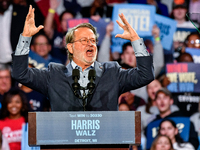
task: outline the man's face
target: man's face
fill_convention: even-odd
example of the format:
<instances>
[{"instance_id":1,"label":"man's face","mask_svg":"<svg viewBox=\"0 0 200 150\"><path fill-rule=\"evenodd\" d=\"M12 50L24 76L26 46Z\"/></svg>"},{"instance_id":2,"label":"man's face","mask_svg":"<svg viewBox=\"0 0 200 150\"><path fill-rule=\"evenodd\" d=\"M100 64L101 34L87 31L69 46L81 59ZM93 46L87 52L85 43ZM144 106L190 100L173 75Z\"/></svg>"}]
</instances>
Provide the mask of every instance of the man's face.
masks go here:
<instances>
[{"instance_id":1,"label":"man's face","mask_svg":"<svg viewBox=\"0 0 200 150\"><path fill-rule=\"evenodd\" d=\"M61 23L61 27L63 31L63 32L67 32L67 22L69 19L73 19L73 15L70 13L65 13L62 17Z\"/></svg>"},{"instance_id":2,"label":"man's face","mask_svg":"<svg viewBox=\"0 0 200 150\"><path fill-rule=\"evenodd\" d=\"M165 135L169 137L173 143L174 139L175 141L175 135L179 134L178 133L178 129L174 127L171 123L172 122L166 121L165 121L161 124L160 133L161 135Z\"/></svg>"},{"instance_id":3,"label":"man's face","mask_svg":"<svg viewBox=\"0 0 200 150\"><path fill-rule=\"evenodd\" d=\"M160 113L164 113L170 110L170 106L173 104L173 100L170 98L171 97L162 92L159 92L157 98L156 97L155 103L158 108L160 112Z\"/></svg>"},{"instance_id":4,"label":"man's face","mask_svg":"<svg viewBox=\"0 0 200 150\"><path fill-rule=\"evenodd\" d=\"M173 11L174 16L175 20L179 20L184 19L186 14L187 10L186 8L175 8Z\"/></svg>"},{"instance_id":5,"label":"man's face","mask_svg":"<svg viewBox=\"0 0 200 150\"><path fill-rule=\"evenodd\" d=\"M161 88L161 85L159 81L157 80L152 81L150 84L147 85L147 91L150 99L153 100L155 99L155 95L157 91Z\"/></svg>"},{"instance_id":6,"label":"man's face","mask_svg":"<svg viewBox=\"0 0 200 150\"><path fill-rule=\"evenodd\" d=\"M11 0L0 0L0 13L1 13L5 12L8 8L11 2Z\"/></svg>"},{"instance_id":7,"label":"man's face","mask_svg":"<svg viewBox=\"0 0 200 150\"><path fill-rule=\"evenodd\" d=\"M155 149L158 150L170 150L171 149L171 145L169 139L166 137L160 137L157 142L156 147Z\"/></svg>"},{"instance_id":8,"label":"man's face","mask_svg":"<svg viewBox=\"0 0 200 150\"><path fill-rule=\"evenodd\" d=\"M96 60L97 54L97 48L96 44L92 44L89 39L95 39L95 35L91 29L85 27L81 27L74 31L74 36L75 34L74 41L78 42L70 43L70 47L72 47L67 49L73 54L73 60L77 65L82 66L86 66L90 65ZM80 42L82 41L77 41L78 40L83 38L87 38L89 40L88 44L85 45Z\"/></svg>"},{"instance_id":9,"label":"man's face","mask_svg":"<svg viewBox=\"0 0 200 150\"><path fill-rule=\"evenodd\" d=\"M200 40L198 36L196 35L191 35L189 38L186 46L190 48L200 48Z\"/></svg>"},{"instance_id":10,"label":"man's face","mask_svg":"<svg viewBox=\"0 0 200 150\"><path fill-rule=\"evenodd\" d=\"M0 72L0 94L3 94L8 91L11 87L11 78L10 71L8 70L3 70L1 71Z\"/></svg>"},{"instance_id":11,"label":"man's face","mask_svg":"<svg viewBox=\"0 0 200 150\"><path fill-rule=\"evenodd\" d=\"M133 67L136 67L136 59L134 51L132 47L133 46L127 46L126 50L125 50L121 56L122 61L126 64Z\"/></svg>"},{"instance_id":12,"label":"man's face","mask_svg":"<svg viewBox=\"0 0 200 150\"><path fill-rule=\"evenodd\" d=\"M41 35L39 36L35 39L35 40L33 45L31 45L31 49L36 53L45 59L47 59L48 55L51 50L51 46L48 42L48 41L45 36Z\"/></svg>"}]
</instances>

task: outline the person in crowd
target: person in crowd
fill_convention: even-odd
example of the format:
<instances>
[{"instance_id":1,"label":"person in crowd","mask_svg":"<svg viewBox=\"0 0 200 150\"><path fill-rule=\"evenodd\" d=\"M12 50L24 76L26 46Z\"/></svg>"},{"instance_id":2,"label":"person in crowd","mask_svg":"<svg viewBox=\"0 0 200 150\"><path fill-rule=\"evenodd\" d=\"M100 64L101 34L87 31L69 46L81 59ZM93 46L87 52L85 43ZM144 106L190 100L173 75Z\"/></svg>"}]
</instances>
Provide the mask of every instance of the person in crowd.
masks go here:
<instances>
[{"instance_id":1,"label":"person in crowd","mask_svg":"<svg viewBox=\"0 0 200 150\"><path fill-rule=\"evenodd\" d=\"M171 18L176 20L177 22L177 27L180 28L195 28L191 22L190 21L186 21L188 20L186 16L186 14L188 10L188 5L186 0L181 0L183 1L179 2L175 0L174 1L172 5L173 10L172 11ZM197 28L198 26L199 28L198 24L195 24Z\"/></svg>"},{"instance_id":2,"label":"person in crowd","mask_svg":"<svg viewBox=\"0 0 200 150\"><path fill-rule=\"evenodd\" d=\"M121 103L126 103L128 106L130 110L135 111L136 111L137 108L143 105L145 105L145 101L141 98L137 96L130 92L126 92L126 93L121 94L118 100L120 104Z\"/></svg>"},{"instance_id":3,"label":"person in crowd","mask_svg":"<svg viewBox=\"0 0 200 150\"><path fill-rule=\"evenodd\" d=\"M82 7L81 11L80 12L83 18L89 18L93 16L99 16L100 18L104 17L108 17L106 13L105 14L106 10L105 9L107 5L106 4L106 0L94 0L94 2L90 5L92 6L86 7ZM111 16L111 14L108 15Z\"/></svg>"},{"instance_id":4,"label":"person in crowd","mask_svg":"<svg viewBox=\"0 0 200 150\"><path fill-rule=\"evenodd\" d=\"M173 148L171 140L169 139L170 138L164 135L158 135L154 140L153 142L150 150L173 150Z\"/></svg>"},{"instance_id":5,"label":"person in crowd","mask_svg":"<svg viewBox=\"0 0 200 150\"><path fill-rule=\"evenodd\" d=\"M18 82L23 84L46 95L50 101L52 111L81 110L117 110L118 100L118 96L126 92L146 85L154 79L152 61L151 57L147 51L143 42L127 21L123 14L119 14L119 16L123 22L123 24L117 20L118 25L123 28L124 32L123 34L117 34L116 37L123 38L131 41L134 46L136 52L141 50L136 57L137 57L137 63L138 69L123 70L116 62L112 62L102 63L96 62L97 50L96 44L97 38L95 29L91 24L87 23L80 24L69 31L66 36L66 43L69 54L69 58L71 61L67 66L54 64L50 64L48 70L41 70L29 68L25 65L28 58L28 53L29 45L23 46L23 41L30 42L32 36L38 32L44 26L35 27L34 21L34 10L31 5L25 23L24 30L20 38L17 48L13 57L13 70L12 75ZM95 85L96 85L95 89L86 92L94 93L90 96L89 96L86 104L83 95L84 90L79 90L83 93L81 94L76 93L77 89L72 87L73 81L72 70L76 68L80 68L75 71L80 71L81 77L78 82L81 87L85 87L90 81L84 78L91 68L94 68L96 72Z\"/></svg>"},{"instance_id":6,"label":"person in crowd","mask_svg":"<svg viewBox=\"0 0 200 150\"><path fill-rule=\"evenodd\" d=\"M4 35L0 37L0 63L11 63L12 60L11 55L14 50L15 50L17 44L18 38L19 40L19 35L23 30L24 23L23 20L25 20L27 12L28 12L28 7L23 6L21 5L13 4L11 0L1 0L0 3L0 27L1 25L0 31L1 35ZM37 17L35 24L38 25L42 23L38 18L42 15L38 15L38 13L36 13L36 17Z\"/></svg>"},{"instance_id":7,"label":"person in crowd","mask_svg":"<svg viewBox=\"0 0 200 150\"><path fill-rule=\"evenodd\" d=\"M120 104L119 102L119 106L118 110L121 111L130 111L128 104L125 102L121 102Z\"/></svg>"},{"instance_id":8,"label":"person in crowd","mask_svg":"<svg viewBox=\"0 0 200 150\"><path fill-rule=\"evenodd\" d=\"M193 58L189 53L183 52L185 53L181 53L177 60L177 62L194 62Z\"/></svg>"},{"instance_id":9,"label":"person in crowd","mask_svg":"<svg viewBox=\"0 0 200 150\"><path fill-rule=\"evenodd\" d=\"M1 103L4 93L8 92L10 89L12 85L11 82L11 69L10 65L6 64L0 64L0 110L2 106Z\"/></svg>"},{"instance_id":10,"label":"person in crowd","mask_svg":"<svg viewBox=\"0 0 200 150\"><path fill-rule=\"evenodd\" d=\"M195 48L200 49L200 34L197 32L193 32L191 33L186 37L185 42L185 46L191 48Z\"/></svg>"},{"instance_id":11,"label":"person in crowd","mask_svg":"<svg viewBox=\"0 0 200 150\"><path fill-rule=\"evenodd\" d=\"M26 16L27 10L25 7L18 5L16 5L12 4L11 0L1 0L0 3L0 27L1 25L0 31L1 35L5 35L0 37L0 63L10 63L12 58L11 57L12 52L15 50L17 44L16 40L18 40L18 36L15 35L19 35L22 32L23 28L23 21L20 20L24 20ZM17 23L17 27L16 25Z\"/></svg>"},{"instance_id":12,"label":"person in crowd","mask_svg":"<svg viewBox=\"0 0 200 150\"><path fill-rule=\"evenodd\" d=\"M52 46L50 45L48 37L44 34L43 33L39 33L35 35L34 34L31 45L31 50L40 56L44 59L48 61L48 62L52 62L61 63L61 61L60 60L55 58L51 56L50 51L52 50Z\"/></svg>"},{"instance_id":13,"label":"person in crowd","mask_svg":"<svg viewBox=\"0 0 200 150\"><path fill-rule=\"evenodd\" d=\"M190 32L192 33L188 34L188 37L187 35L184 42L180 44L180 42L176 41L174 43L174 47L176 47L176 53L175 51L176 55L175 54L176 58L175 56L176 60L180 55L180 54L185 52L185 50L187 47L190 48L196 48L197 50L200 49L200 36L198 32Z\"/></svg>"},{"instance_id":14,"label":"person in crowd","mask_svg":"<svg viewBox=\"0 0 200 150\"><path fill-rule=\"evenodd\" d=\"M68 29L67 28L67 20L72 19L76 16L75 15L73 12L66 10L64 12L63 11L59 17L59 22L61 30L62 31L57 30L57 29L54 25L54 18L56 10L58 7L60 3L60 1L54 0L50 0L49 3L50 4L48 13L45 19L44 24L44 31L46 35L47 35L51 42L52 48L51 54L54 58L58 59L63 63L61 64L65 64L67 60L67 55L65 47L63 43L63 39Z\"/></svg>"},{"instance_id":15,"label":"person in crowd","mask_svg":"<svg viewBox=\"0 0 200 150\"><path fill-rule=\"evenodd\" d=\"M147 85L148 101L146 105L138 107L137 111L141 111L141 118L142 130L144 130L144 129L148 124L151 120L154 115L158 115L159 113L159 111L155 103L155 99L156 93L158 90L162 88L162 86L160 82L156 79L155 80L151 82L151 83ZM175 105L171 105L170 108L172 112L179 110L177 106Z\"/></svg>"},{"instance_id":16,"label":"person in crowd","mask_svg":"<svg viewBox=\"0 0 200 150\"><path fill-rule=\"evenodd\" d=\"M106 26L106 33L100 46L97 58L98 61L102 63L103 62L112 61L113 59L111 53L110 44L111 46L111 32L113 31L114 25L112 21Z\"/></svg>"},{"instance_id":17,"label":"person in crowd","mask_svg":"<svg viewBox=\"0 0 200 150\"><path fill-rule=\"evenodd\" d=\"M27 123L28 115L27 101L25 96L21 90L15 88L10 90L4 95L2 102L1 116L0 125L0 129L3 135L3 139L4 139L8 142L10 149L11 150L21 150L21 146L22 130L22 126L26 121Z\"/></svg>"},{"instance_id":18,"label":"person in crowd","mask_svg":"<svg viewBox=\"0 0 200 150\"><path fill-rule=\"evenodd\" d=\"M184 142L184 141L181 137L179 133L178 129L175 122L169 119L165 119L160 123L159 128L159 134L168 136L170 139L173 145L173 148L176 150L195 150L195 149L192 145L192 144Z\"/></svg>"},{"instance_id":19,"label":"person in crowd","mask_svg":"<svg viewBox=\"0 0 200 150\"><path fill-rule=\"evenodd\" d=\"M166 119L170 117L183 117L182 113L179 111L172 112L170 108L170 107L173 103L173 101L172 94L165 88L161 88L156 92L155 99L155 103L158 109L159 109L159 113L152 122L162 119ZM189 136L188 142L189 142L197 149L199 145L198 137L196 131L195 132L193 123L190 122L189 133L188 132ZM148 124L146 128L145 130L149 129L148 128ZM145 133L145 134L147 138L146 132L147 134L147 130Z\"/></svg>"}]
</instances>

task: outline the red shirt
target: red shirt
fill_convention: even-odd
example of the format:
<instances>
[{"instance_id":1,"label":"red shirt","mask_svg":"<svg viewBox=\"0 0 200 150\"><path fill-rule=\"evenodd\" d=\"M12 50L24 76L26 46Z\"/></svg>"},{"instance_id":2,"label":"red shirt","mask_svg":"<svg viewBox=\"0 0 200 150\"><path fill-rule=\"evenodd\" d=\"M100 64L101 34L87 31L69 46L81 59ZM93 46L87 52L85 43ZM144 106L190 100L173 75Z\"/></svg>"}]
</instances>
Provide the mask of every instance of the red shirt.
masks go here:
<instances>
[{"instance_id":1,"label":"red shirt","mask_svg":"<svg viewBox=\"0 0 200 150\"><path fill-rule=\"evenodd\" d=\"M10 148L10 150L21 150L21 146L22 132L22 126L25 122L25 121L24 117L21 117L17 119L13 119L5 118L4 120L0 120L0 130L1 130L4 137L8 143Z\"/></svg>"}]
</instances>

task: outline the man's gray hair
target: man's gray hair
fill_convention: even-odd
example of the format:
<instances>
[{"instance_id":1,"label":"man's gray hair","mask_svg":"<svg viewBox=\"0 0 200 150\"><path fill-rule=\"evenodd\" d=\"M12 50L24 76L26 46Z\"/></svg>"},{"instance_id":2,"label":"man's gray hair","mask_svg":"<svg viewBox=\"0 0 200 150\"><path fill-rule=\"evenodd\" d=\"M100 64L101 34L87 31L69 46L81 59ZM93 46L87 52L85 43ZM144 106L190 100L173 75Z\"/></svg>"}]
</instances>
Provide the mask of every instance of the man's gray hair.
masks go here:
<instances>
[{"instance_id":1,"label":"man's gray hair","mask_svg":"<svg viewBox=\"0 0 200 150\"><path fill-rule=\"evenodd\" d=\"M85 27L91 29L95 35L95 39L97 42L97 32L93 25L92 25L89 23L84 23L80 24L70 29L67 33L65 37L66 42L66 46L68 43L72 43L74 41L75 37L74 32L76 29ZM68 57L71 61L73 57L73 53L72 55L67 48L68 47L66 47L68 55Z\"/></svg>"},{"instance_id":2,"label":"man's gray hair","mask_svg":"<svg viewBox=\"0 0 200 150\"><path fill-rule=\"evenodd\" d=\"M8 64L0 63L0 71L8 70L11 71L11 66Z\"/></svg>"}]
</instances>

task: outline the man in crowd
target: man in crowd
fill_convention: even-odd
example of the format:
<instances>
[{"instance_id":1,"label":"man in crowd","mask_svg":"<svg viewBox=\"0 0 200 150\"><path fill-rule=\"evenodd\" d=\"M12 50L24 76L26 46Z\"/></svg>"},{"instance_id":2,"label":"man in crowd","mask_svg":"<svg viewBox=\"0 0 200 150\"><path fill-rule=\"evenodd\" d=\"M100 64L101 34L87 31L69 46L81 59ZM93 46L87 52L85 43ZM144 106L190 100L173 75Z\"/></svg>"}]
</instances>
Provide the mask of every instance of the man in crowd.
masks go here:
<instances>
[{"instance_id":1,"label":"man in crowd","mask_svg":"<svg viewBox=\"0 0 200 150\"><path fill-rule=\"evenodd\" d=\"M45 34L41 33L40 33L35 35L34 34L33 39L31 45L31 50L40 56L44 59L48 61L48 62L52 62L61 63L61 61L55 58L50 55L50 52L52 48L52 46L50 45L48 37Z\"/></svg>"},{"instance_id":2,"label":"man in crowd","mask_svg":"<svg viewBox=\"0 0 200 150\"><path fill-rule=\"evenodd\" d=\"M117 34L116 37L130 40L135 51L137 62L137 69L124 70L115 62L100 63L96 61L97 51L97 36L95 28L89 23L80 24L69 31L66 36L66 41L69 57L71 61L67 66L56 64L50 64L48 70L41 70L28 68L28 54L31 37L44 27L43 26L35 27L34 18L34 9L30 6L28 15L27 15L23 32L20 36L17 48L13 57L13 70L12 74L15 79L25 85L46 95L50 101L52 111L81 111L85 110L92 111L110 111L117 110L118 100L119 95L126 92L146 85L151 82L154 78L152 59L147 50L143 42L127 21L123 14L119 14L123 24L117 20L118 25L124 30L124 34ZM95 82L92 81L86 78L92 69L96 71ZM84 90L77 87L85 87L92 82L96 85L90 90ZM79 85L75 88L73 83ZM80 75L77 72L77 68Z\"/></svg>"},{"instance_id":3,"label":"man in crowd","mask_svg":"<svg viewBox=\"0 0 200 150\"><path fill-rule=\"evenodd\" d=\"M147 129L146 127L146 133L150 133L147 130L151 130L148 126L151 126L152 123L165 118L185 117L180 113L182 112L178 111L172 112L170 108L170 107L173 103L173 99L171 93L165 88L161 88L161 89L157 91L155 98L155 103L157 107L159 110L160 114L156 116L156 117L149 125L148 123ZM189 129L189 133L188 131L189 137L188 142L190 142L195 148L196 149L198 148L199 144L197 133L195 132L193 123L190 122ZM149 135L146 135L147 139ZM188 120L189 122L189 119ZM184 122L183 123L184 125Z\"/></svg>"},{"instance_id":4,"label":"man in crowd","mask_svg":"<svg viewBox=\"0 0 200 150\"><path fill-rule=\"evenodd\" d=\"M12 85L11 82L11 67L7 64L1 64L0 62L0 110L2 106L1 103L4 93L8 92L10 89Z\"/></svg>"}]
</instances>

